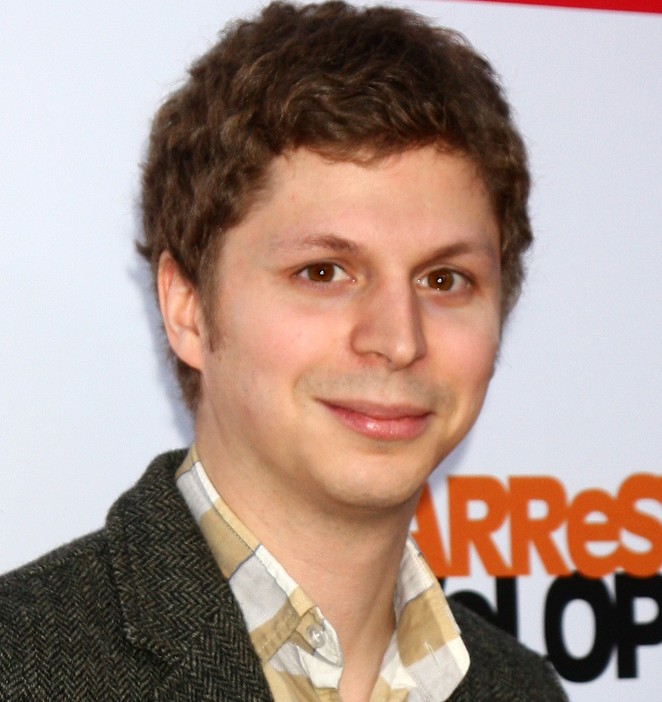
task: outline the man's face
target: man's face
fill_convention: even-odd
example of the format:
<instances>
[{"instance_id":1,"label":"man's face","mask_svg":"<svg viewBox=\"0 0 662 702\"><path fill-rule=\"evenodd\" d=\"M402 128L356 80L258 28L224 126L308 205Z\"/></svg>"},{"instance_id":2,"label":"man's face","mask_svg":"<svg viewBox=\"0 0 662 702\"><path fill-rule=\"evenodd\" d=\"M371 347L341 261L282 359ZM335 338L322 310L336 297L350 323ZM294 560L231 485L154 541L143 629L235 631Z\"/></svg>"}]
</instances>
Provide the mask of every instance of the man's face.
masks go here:
<instances>
[{"instance_id":1,"label":"man's face","mask_svg":"<svg viewBox=\"0 0 662 702\"><path fill-rule=\"evenodd\" d=\"M295 505L300 499L329 510L372 511L412 505L430 472L463 438L479 412L492 371L500 335L500 275L498 227L488 197L474 168L465 158L428 147L393 156L369 166L329 161L305 149L274 160L270 190L244 221L228 232L219 264L215 322L218 343L201 349L202 396L196 419L197 442L204 462L220 480L220 490L249 489Z\"/></svg>"}]
</instances>

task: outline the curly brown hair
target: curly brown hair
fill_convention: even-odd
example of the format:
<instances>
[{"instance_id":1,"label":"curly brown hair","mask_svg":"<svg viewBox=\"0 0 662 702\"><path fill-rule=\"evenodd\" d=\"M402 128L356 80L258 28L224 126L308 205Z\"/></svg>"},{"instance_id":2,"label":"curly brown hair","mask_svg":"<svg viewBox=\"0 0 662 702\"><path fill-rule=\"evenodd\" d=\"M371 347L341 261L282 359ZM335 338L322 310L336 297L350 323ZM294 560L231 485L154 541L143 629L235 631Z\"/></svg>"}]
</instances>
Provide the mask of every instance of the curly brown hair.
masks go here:
<instances>
[{"instance_id":1,"label":"curly brown hair","mask_svg":"<svg viewBox=\"0 0 662 702\"><path fill-rule=\"evenodd\" d=\"M490 195L501 233L502 315L504 321L518 297L523 277L522 256L532 240L527 208L530 181L525 150L498 79L490 64L457 32L435 26L409 10L386 7L359 8L337 1L301 7L278 1L267 6L254 20L233 22L221 34L219 42L191 66L187 82L167 99L155 116L143 176L142 207L145 240L137 246L156 274L161 253L168 251L182 272L199 291L206 319L212 320L216 264L225 232L240 222L265 186L269 165L276 156L303 146L336 160L367 161L431 144L466 154L476 165ZM187 405L195 410L199 394L199 373L175 358L178 379Z\"/></svg>"}]
</instances>

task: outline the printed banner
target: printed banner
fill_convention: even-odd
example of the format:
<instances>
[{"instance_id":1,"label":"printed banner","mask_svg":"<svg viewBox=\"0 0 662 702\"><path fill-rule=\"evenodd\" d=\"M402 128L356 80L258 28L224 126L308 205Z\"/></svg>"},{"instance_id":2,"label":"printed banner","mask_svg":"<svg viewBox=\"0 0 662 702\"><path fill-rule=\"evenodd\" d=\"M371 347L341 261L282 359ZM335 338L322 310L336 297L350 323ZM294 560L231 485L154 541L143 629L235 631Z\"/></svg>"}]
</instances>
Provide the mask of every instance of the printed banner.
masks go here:
<instances>
[{"instance_id":1,"label":"printed banner","mask_svg":"<svg viewBox=\"0 0 662 702\"><path fill-rule=\"evenodd\" d=\"M662 476L644 473L627 476L614 494L599 488L589 488L572 495L556 476L511 476L505 482L491 475L449 476L441 511L437 512L429 489L424 490L418 510L413 535L445 590L514 636L519 636L521 621L531 617L541 622L544 651L564 680L584 684L600 678L613 661L619 680L638 678L640 649L662 644L662 521L657 517L662 499ZM566 614L579 602L587 609L593 632L586 650L578 654L579 640L586 637ZM470 576L472 554L478 558L478 568L492 580L493 596L478 593ZM543 572L536 573L540 597L527 599L519 594L524 580L534 574L540 564ZM637 612L644 602L654 603L656 614L642 619Z\"/></svg>"},{"instance_id":2,"label":"printed banner","mask_svg":"<svg viewBox=\"0 0 662 702\"><path fill-rule=\"evenodd\" d=\"M634 12L649 13L662 13L662 0L632 0L628 2L620 0L558 0L554 1L536 0L482 0L486 2L497 2L514 4L551 6L573 8Z\"/></svg>"}]
</instances>

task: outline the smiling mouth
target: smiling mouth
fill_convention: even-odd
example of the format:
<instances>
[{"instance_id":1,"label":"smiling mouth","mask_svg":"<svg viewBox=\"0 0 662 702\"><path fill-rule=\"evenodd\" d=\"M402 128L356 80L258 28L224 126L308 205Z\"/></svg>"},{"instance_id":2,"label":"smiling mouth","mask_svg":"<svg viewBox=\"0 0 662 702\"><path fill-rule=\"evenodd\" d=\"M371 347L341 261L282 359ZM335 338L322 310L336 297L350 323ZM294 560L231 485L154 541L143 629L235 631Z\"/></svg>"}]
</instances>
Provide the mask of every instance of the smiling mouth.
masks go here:
<instances>
[{"instance_id":1,"label":"smiling mouth","mask_svg":"<svg viewBox=\"0 0 662 702\"><path fill-rule=\"evenodd\" d=\"M428 410L410 405L387 405L358 401L320 401L324 406L346 427L369 438L382 441L405 441L415 439L424 432L431 420L432 413Z\"/></svg>"}]
</instances>

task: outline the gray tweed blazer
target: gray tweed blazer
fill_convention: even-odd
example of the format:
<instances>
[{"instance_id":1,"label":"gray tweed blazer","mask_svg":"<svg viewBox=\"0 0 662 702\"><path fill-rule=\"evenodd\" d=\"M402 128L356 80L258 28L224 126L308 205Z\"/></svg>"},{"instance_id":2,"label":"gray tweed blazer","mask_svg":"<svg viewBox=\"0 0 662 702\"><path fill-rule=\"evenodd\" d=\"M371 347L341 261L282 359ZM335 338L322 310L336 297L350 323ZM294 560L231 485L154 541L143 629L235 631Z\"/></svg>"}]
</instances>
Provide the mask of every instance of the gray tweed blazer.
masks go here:
<instances>
[{"instance_id":1,"label":"gray tweed blazer","mask_svg":"<svg viewBox=\"0 0 662 702\"><path fill-rule=\"evenodd\" d=\"M237 605L175 485L173 475L185 455L182 450L157 457L137 485L122 496L110 510L105 528L59 549L22 568L0 578L0 700L34 702L130 702L148 700L174 702L212 701L217 702L264 701L272 699ZM554 702L566 700L551 669L543 660L457 603L451 604L473 661L468 675L452 697L452 702Z\"/></svg>"}]
</instances>

